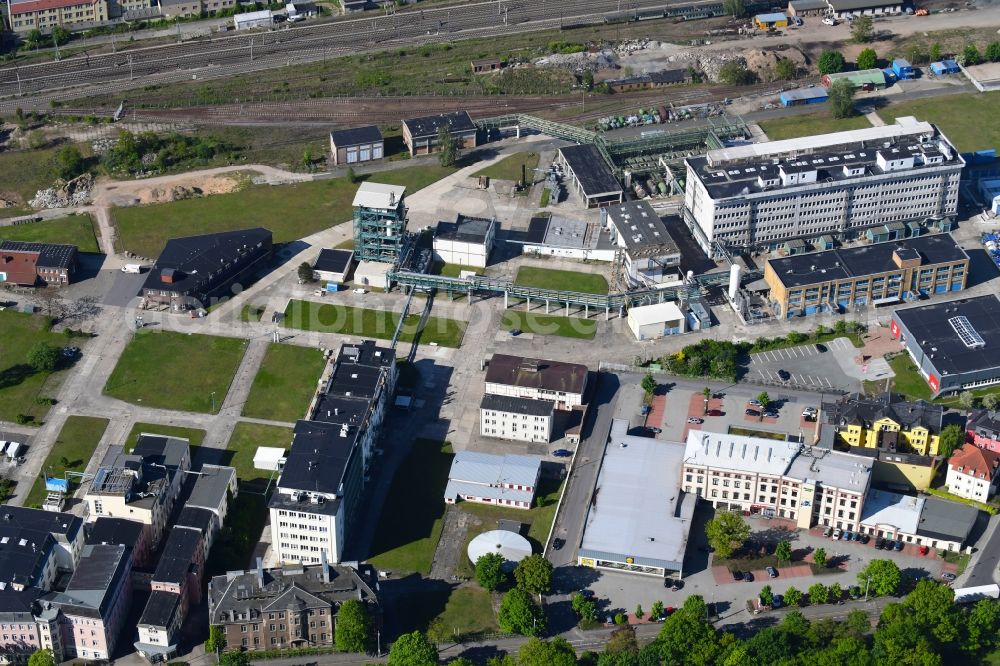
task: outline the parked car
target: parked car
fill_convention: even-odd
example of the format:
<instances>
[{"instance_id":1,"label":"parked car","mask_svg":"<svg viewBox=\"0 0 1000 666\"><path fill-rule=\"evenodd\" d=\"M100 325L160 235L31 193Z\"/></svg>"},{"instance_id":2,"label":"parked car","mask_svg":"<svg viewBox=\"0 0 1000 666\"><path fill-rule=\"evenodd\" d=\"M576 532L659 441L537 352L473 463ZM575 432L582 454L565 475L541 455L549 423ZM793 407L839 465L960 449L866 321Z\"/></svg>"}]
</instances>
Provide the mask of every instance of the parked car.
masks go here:
<instances>
[{"instance_id":1,"label":"parked car","mask_svg":"<svg viewBox=\"0 0 1000 666\"><path fill-rule=\"evenodd\" d=\"M763 416L766 418L779 418L779 413L775 411L771 410L763 412Z\"/></svg>"},{"instance_id":2,"label":"parked car","mask_svg":"<svg viewBox=\"0 0 1000 666\"><path fill-rule=\"evenodd\" d=\"M822 19L822 23L825 25L830 26L835 26L836 24L836 20L831 18L827 17Z\"/></svg>"},{"instance_id":3,"label":"parked car","mask_svg":"<svg viewBox=\"0 0 1000 666\"><path fill-rule=\"evenodd\" d=\"M565 539L559 538L553 539L553 550L561 550L565 543Z\"/></svg>"},{"instance_id":4,"label":"parked car","mask_svg":"<svg viewBox=\"0 0 1000 666\"><path fill-rule=\"evenodd\" d=\"M712 409L714 410L709 410L706 415L709 416L717 417L725 415L723 411L716 409Z\"/></svg>"},{"instance_id":5,"label":"parked car","mask_svg":"<svg viewBox=\"0 0 1000 666\"><path fill-rule=\"evenodd\" d=\"M880 537L876 537L875 543L874 546L875 548L881 550L883 547L885 543L885 539L884 538L879 536Z\"/></svg>"},{"instance_id":6,"label":"parked car","mask_svg":"<svg viewBox=\"0 0 1000 666\"><path fill-rule=\"evenodd\" d=\"M691 417L687 419L687 423L692 424L700 424L704 423L704 420L700 418L695 417Z\"/></svg>"},{"instance_id":7,"label":"parked car","mask_svg":"<svg viewBox=\"0 0 1000 666\"><path fill-rule=\"evenodd\" d=\"M905 543L901 540L897 540L893 546L893 550L898 552L903 550L904 544Z\"/></svg>"},{"instance_id":8,"label":"parked car","mask_svg":"<svg viewBox=\"0 0 1000 666\"><path fill-rule=\"evenodd\" d=\"M743 573L739 570L733 570L732 573L734 581L739 582L743 580Z\"/></svg>"},{"instance_id":9,"label":"parked car","mask_svg":"<svg viewBox=\"0 0 1000 666\"><path fill-rule=\"evenodd\" d=\"M75 358L80 351L78 347L73 347L67 346L62 349L62 355L67 358Z\"/></svg>"},{"instance_id":10,"label":"parked car","mask_svg":"<svg viewBox=\"0 0 1000 666\"><path fill-rule=\"evenodd\" d=\"M747 404L757 407L761 407L762 405L759 401L755 399L750 399Z\"/></svg>"},{"instance_id":11,"label":"parked car","mask_svg":"<svg viewBox=\"0 0 1000 666\"><path fill-rule=\"evenodd\" d=\"M774 578L778 577L778 572L775 567L769 566L765 568L766 573L768 574L769 578Z\"/></svg>"},{"instance_id":12,"label":"parked car","mask_svg":"<svg viewBox=\"0 0 1000 666\"><path fill-rule=\"evenodd\" d=\"M558 457L572 457L572 452L568 450L564 449L558 449L553 452L553 456Z\"/></svg>"},{"instance_id":13,"label":"parked car","mask_svg":"<svg viewBox=\"0 0 1000 666\"><path fill-rule=\"evenodd\" d=\"M772 608L777 609L783 607L783 599L782 595L776 594L773 595Z\"/></svg>"},{"instance_id":14,"label":"parked car","mask_svg":"<svg viewBox=\"0 0 1000 666\"><path fill-rule=\"evenodd\" d=\"M685 582L681 579L673 579L670 587L671 591L678 591L683 588Z\"/></svg>"},{"instance_id":15,"label":"parked car","mask_svg":"<svg viewBox=\"0 0 1000 666\"><path fill-rule=\"evenodd\" d=\"M847 541L851 541L853 538L853 533L849 530L844 532L842 536L842 540Z\"/></svg>"},{"instance_id":16,"label":"parked car","mask_svg":"<svg viewBox=\"0 0 1000 666\"><path fill-rule=\"evenodd\" d=\"M862 536L863 536L860 532L856 532L855 531L853 540L857 542L861 542L862 540Z\"/></svg>"},{"instance_id":17,"label":"parked car","mask_svg":"<svg viewBox=\"0 0 1000 666\"><path fill-rule=\"evenodd\" d=\"M815 418L817 414L817 409L814 407L805 407L802 412L802 416L806 418Z\"/></svg>"},{"instance_id":18,"label":"parked car","mask_svg":"<svg viewBox=\"0 0 1000 666\"><path fill-rule=\"evenodd\" d=\"M865 534L861 536L861 543L866 545L868 544L870 540L870 536L866 534Z\"/></svg>"},{"instance_id":19,"label":"parked car","mask_svg":"<svg viewBox=\"0 0 1000 666\"><path fill-rule=\"evenodd\" d=\"M754 577L752 573L753 572L748 571L743 573L743 581L746 582L752 582L754 581Z\"/></svg>"},{"instance_id":20,"label":"parked car","mask_svg":"<svg viewBox=\"0 0 1000 666\"><path fill-rule=\"evenodd\" d=\"M352 291L356 294L366 294L367 292L365 289L361 288L356 288Z\"/></svg>"},{"instance_id":21,"label":"parked car","mask_svg":"<svg viewBox=\"0 0 1000 666\"><path fill-rule=\"evenodd\" d=\"M779 369L778 374L779 378L783 381L788 381L791 377L790 373L787 371L783 369Z\"/></svg>"},{"instance_id":22,"label":"parked car","mask_svg":"<svg viewBox=\"0 0 1000 666\"><path fill-rule=\"evenodd\" d=\"M949 572L944 572L941 576L942 580L949 582L953 582L956 578L956 574Z\"/></svg>"},{"instance_id":23,"label":"parked car","mask_svg":"<svg viewBox=\"0 0 1000 666\"><path fill-rule=\"evenodd\" d=\"M746 416L756 417L760 417L761 413L758 411L754 409L747 408L745 411Z\"/></svg>"},{"instance_id":24,"label":"parked car","mask_svg":"<svg viewBox=\"0 0 1000 666\"><path fill-rule=\"evenodd\" d=\"M829 526L828 526L824 528L823 533L823 537L830 537L830 534L831 536L833 529Z\"/></svg>"},{"instance_id":25,"label":"parked car","mask_svg":"<svg viewBox=\"0 0 1000 666\"><path fill-rule=\"evenodd\" d=\"M649 426L646 430L654 434L659 434L663 431L660 428L656 427Z\"/></svg>"},{"instance_id":26,"label":"parked car","mask_svg":"<svg viewBox=\"0 0 1000 666\"><path fill-rule=\"evenodd\" d=\"M648 415L651 409L650 405L646 404L643 404L641 408L640 412L642 416Z\"/></svg>"},{"instance_id":27,"label":"parked car","mask_svg":"<svg viewBox=\"0 0 1000 666\"><path fill-rule=\"evenodd\" d=\"M832 537L833 540L838 540L842 537L842 532L839 528L834 530Z\"/></svg>"},{"instance_id":28,"label":"parked car","mask_svg":"<svg viewBox=\"0 0 1000 666\"><path fill-rule=\"evenodd\" d=\"M929 547L926 545L921 545L919 548L919 554L923 556L927 555L929 551Z\"/></svg>"}]
</instances>

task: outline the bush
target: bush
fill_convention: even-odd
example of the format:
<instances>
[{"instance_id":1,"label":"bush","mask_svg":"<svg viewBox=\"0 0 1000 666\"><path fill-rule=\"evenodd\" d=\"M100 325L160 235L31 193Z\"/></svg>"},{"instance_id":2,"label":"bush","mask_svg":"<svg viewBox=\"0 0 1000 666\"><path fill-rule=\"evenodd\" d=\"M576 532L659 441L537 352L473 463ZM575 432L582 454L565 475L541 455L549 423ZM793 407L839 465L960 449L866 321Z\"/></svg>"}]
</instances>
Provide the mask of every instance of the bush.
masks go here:
<instances>
[{"instance_id":1,"label":"bush","mask_svg":"<svg viewBox=\"0 0 1000 666\"><path fill-rule=\"evenodd\" d=\"M735 61L731 61L726 63L720 68L718 76L719 82L729 85L750 85L756 81L756 75L740 62Z\"/></svg>"},{"instance_id":2,"label":"bush","mask_svg":"<svg viewBox=\"0 0 1000 666\"><path fill-rule=\"evenodd\" d=\"M840 52L831 50L825 50L820 56L817 63L818 68L821 74L829 74L843 71L845 66L845 60L843 56Z\"/></svg>"},{"instance_id":3,"label":"bush","mask_svg":"<svg viewBox=\"0 0 1000 666\"><path fill-rule=\"evenodd\" d=\"M870 69L877 67L877 55L874 49L870 48L864 48L859 54L856 60L856 65L859 70Z\"/></svg>"}]
</instances>

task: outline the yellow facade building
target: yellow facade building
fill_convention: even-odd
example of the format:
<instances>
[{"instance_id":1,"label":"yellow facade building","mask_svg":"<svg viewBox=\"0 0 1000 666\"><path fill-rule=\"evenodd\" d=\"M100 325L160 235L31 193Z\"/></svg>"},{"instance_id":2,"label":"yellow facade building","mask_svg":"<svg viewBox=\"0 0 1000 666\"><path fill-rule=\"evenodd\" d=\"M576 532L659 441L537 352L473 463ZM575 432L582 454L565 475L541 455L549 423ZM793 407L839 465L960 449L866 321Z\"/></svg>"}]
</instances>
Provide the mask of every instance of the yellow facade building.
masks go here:
<instances>
[{"instance_id":1,"label":"yellow facade building","mask_svg":"<svg viewBox=\"0 0 1000 666\"><path fill-rule=\"evenodd\" d=\"M912 453L928 457L937 456L943 413L942 407L923 401L905 401L897 394L883 393L873 397L866 397L859 394L848 395L838 402L823 404L827 423L836 427L838 440L844 445L891 452Z\"/></svg>"}]
</instances>

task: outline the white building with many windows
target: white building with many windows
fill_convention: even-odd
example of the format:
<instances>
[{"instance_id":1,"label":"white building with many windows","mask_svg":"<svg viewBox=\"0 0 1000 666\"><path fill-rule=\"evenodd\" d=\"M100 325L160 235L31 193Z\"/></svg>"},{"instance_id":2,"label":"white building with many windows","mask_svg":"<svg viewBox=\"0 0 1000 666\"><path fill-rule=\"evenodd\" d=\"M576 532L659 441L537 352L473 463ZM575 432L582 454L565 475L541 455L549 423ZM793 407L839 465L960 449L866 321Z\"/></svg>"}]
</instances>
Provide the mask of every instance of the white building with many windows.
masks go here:
<instances>
[{"instance_id":1,"label":"white building with many windows","mask_svg":"<svg viewBox=\"0 0 1000 666\"><path fill-rule=\"evenodd\" d=\"M481 435L487 437L494 437L508 440L547 443L551 440L554 417L554 402L550 400L537 400L490 394L485 394L481 402L480 411Z\"/></svg>"},{"instance_id":2,"label":"white building with many windows","mask_svg":"<svg viewBox=\"0 0 1000 666\"><path fill-rule=\"evenodd\" d=\"M713 150L704 155L686 158L685 219L700 246L709 255L717 254L716 243L733 248L774 248L792 238L812 239L827 234L852 238L865 228L889 223L915 221L948 230L957 210L960 177L964 162L957 150L934 125L904 116L891 125Z\"/></svg>"},{"instance_id":3,"label":"white building with many windows","mask_svg":"<svg viewBox=\"0 0 1000 666\"><path fill-rule=\"evenodd\" d=\"M586 366L579 364L499 354L494 354L488 364L485 382L485 393L490 394L539 400L552 400L556 409L571 410L584 404L584 394L587 386L588 370Z\"/></svg>"}]
</instances>

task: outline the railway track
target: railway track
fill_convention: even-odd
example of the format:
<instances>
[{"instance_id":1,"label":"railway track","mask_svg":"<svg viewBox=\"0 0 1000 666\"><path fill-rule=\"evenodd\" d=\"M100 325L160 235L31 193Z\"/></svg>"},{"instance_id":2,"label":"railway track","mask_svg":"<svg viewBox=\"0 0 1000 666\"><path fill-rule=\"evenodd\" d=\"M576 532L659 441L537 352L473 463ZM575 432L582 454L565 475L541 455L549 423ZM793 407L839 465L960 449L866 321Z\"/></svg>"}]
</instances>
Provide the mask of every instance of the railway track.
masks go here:
<instances>
[{"instance_id":1,"label":"railway track","mask_svg":"<svg viewBox=\"0 0 1000 666\"><path fill-rule=\"evenodd\" d=\"M479 37L502 37L507 34L556 28L569 24L595 23L622 12L622 5L635 16L665 14L680 8L716 7L720 0L688 0L680 3L661 0L497 0L434 8L402 10L394 14L347 20L247 34L227 36L132 49L119 53L75 56L58 61L0 67L0 110L16 107L31 108L31 102L48 107L50 100L62 100L100 93L115 93L156 83L209 79L397 47Z\"/></svg>"}]
</instances>

